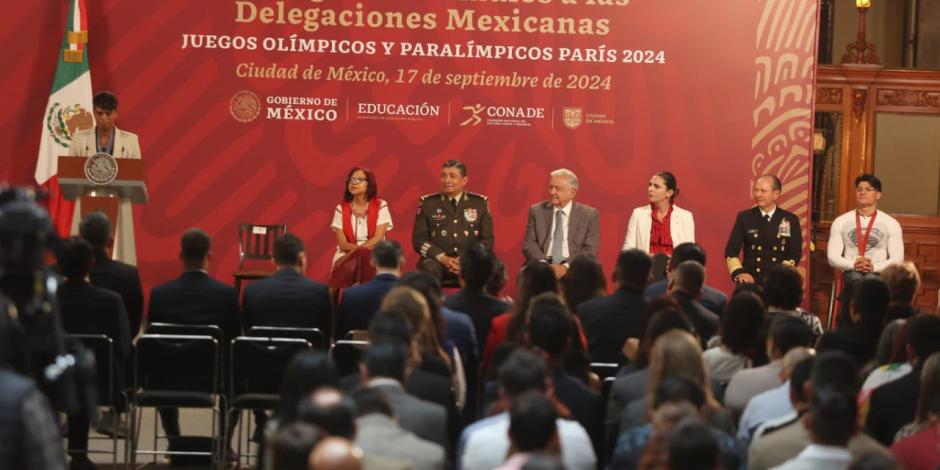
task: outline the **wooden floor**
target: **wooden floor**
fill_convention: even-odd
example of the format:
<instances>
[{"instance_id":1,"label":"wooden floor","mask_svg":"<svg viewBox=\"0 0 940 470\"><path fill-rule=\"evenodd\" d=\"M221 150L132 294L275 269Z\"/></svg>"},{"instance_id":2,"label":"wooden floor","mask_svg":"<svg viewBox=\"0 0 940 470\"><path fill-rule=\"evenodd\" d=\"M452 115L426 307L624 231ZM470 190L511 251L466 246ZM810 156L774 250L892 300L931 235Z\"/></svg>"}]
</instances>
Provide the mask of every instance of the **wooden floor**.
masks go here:
<instances>
[{"instance_id":1,"label":"wooden floor","mask_svg":"<svg viewBox=\"0 0 940 470\"><path fill-rule=\"evenodd\" d=\"M212 417L211 412L202 410L180 409L180 425L183 435L206 436L211 435ZM143 413L140 429L140 436L138 450L153 450L155 423L157 431L162 435L162 428L159 423L159 418L155 419L154 409L146 409ZM125 441L118 439L118 450L117 467L113 463L113 458L110 454L98 453L91 454L90 458L101 470L110 469L124 469ZM158 469L204 469L209 467L192 467L170 466L168 460L163 456L138 455L135 468ZM240 421L242 425L240 439L231 439L232 447L241 455L247 454L250 434L247 434L246 426L249 422L253 432L255 426L253 417L249 413L243 415ZM94 452L101 451L111 452L113 444L111 438L102 435L92 430L89 435L89 449ZM256 462L253 457L249 464L245 457L241 457L238 467L244 469L255 468ZM167 443L165 439L159 439L157 448L165 451ZM257 445L250 442L250 453L257 454ZM240 441L242 448L237 447ZM228 468L236 468L230 464Z\"/></svg>"}]
</instances>

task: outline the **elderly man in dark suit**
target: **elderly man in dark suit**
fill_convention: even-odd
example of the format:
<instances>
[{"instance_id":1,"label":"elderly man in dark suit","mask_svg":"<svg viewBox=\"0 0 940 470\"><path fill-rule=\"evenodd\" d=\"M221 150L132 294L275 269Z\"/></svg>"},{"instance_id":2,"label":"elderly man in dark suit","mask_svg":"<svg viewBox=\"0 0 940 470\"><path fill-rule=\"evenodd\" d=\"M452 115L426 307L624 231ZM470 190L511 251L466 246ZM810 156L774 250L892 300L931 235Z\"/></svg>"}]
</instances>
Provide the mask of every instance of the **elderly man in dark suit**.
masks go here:
<instances>
[{"instance_id":1,"label":"elderly man in dark suit","mask_svg":"<svg viewBox=\"0 0 940 470\"><path fill-rule=\"evenodd\" d=\"M143 307L143 292L138 269L134 266L112 259L108 254L108 250L114 246L114 238L112 234L112 226L106 215L101 212L94 212L85 216L79 225L79 236L90 244L93 250L95 259L90 274L91 283L97 287L101 287L116 292L121 296L128 316L130 333L132 338L138 333L141 323Z\"/></svg>"},{"instance_id":2,"label":"elderly man in dark suit","mask_svg":"<svg viewBox=\"0 0 940 470\"><path fill-rule=\"evenodd\" d=\"M245 289L243 301L243 312L245 327L258 326L316 328L327 334L331 333L332 317L330 299L327 286L304 277L307 265L307 259L303 241L295 235L288 233L275 240L274 255L277 271L271 276L248 285Z\"/></svg>"},{"instance_id":3,"label":"elderly man in dark suit","mask_svg":"<svg viewBox=\"0 0 940 470\"><path fill-rule=\"evenodd\" d=\"M338 324L336 334L339 339L349 330L364 330L368 328L371 321L379 309L382 300L387 292L397 285L402 274L402 268L405 261L402 248L398 241L384 240L376 244L372 251L372 257L371 261L376 270L376 274L373 279L368 282L351 287L342 291L336 314Z\"/></svg>"},{"instance_id":4,"label":"elderly man in dark suit","mask_svg":"<svg viewBox=\"0 0 940 470\"><path fill-rule=\"evenodd\" d=\"M150 296L148 322L153 323L167 323L191 325L215 325L222 329L225 343L240 334L239 309L236 291L233 287L211 278L207 272L212 257L210 236L199 228L193 228L186 231L181 238L180 258L183 271L178 278L153 288ZM175 436L180 434L178 409L167 408L159 410L166 435Z\"/></svg>"},{"instance_id":5,"label":"elderly man in dark suit","mask_svg":"<svg viewBox=\"0 0 940 470\"><path fill-rule=\"evenodd\" d=\"M57 290L57 297L61 310L62 324L68 334L102 334L107 336L113 341L114 355L113 373L115 378L113 391L119 396L124 387L124 376L125 364L131 353L131 339L129 331L127 315L121 297L115 292L92 285L89 279L89 272L93 263L93 251L91 245L79 237L73 237L63 242L57 254L58 265L66 281ZM73 468L94 468L86 454L87 448L90 415L94 410L83 409L68 415L68 448L73 460ZM116 405L119 412L123 410L123 404L119 399Z\"/></svg>"},{"instance_id":6,"label":"elderly man in dark suit","mask_svg":"<svg viewBox=\"0 0 940 470\"><path fill-rule=\"evenodd\" d=\"M549 190L549 200L540 202L530 207L523 246L523 254L526 260L543 260L552 264L553 269L559 279L567 270L566 262L581 253L586 253L597 256L599 241L599 212L593 208L574 201L579 185L578 178L571 170L559 169L550 173Z\"/></svg>"}]
</instances>

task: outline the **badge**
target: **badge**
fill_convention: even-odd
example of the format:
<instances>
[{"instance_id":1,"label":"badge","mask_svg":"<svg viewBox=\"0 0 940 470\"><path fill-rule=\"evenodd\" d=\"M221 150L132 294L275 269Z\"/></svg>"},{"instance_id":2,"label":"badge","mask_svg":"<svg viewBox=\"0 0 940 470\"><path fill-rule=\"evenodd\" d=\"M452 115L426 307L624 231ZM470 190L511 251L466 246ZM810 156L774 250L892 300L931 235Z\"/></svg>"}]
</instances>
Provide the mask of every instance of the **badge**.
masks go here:
<instances>
[{"instance_id":1,"label":"badge","mask_svg":"<svg viewBox=\"0 0 940 470\"><path fill-rule=\"evenodd\" d=\"M447 216L445 214L441 213L435 213L431 215L431 219L437 222L439 222L445 220Z\"/></svg>"},{"instance_id":2,"label":"badge","mask_svg":"<svg viewBox=\"0 0 940 470\"><path fill-rule=\"evenodd\" d=\"M464 217L467 222L472 223L476 222L478 218L478 213L477 209L467 208L469 209L464 209Z\"/></svg>"},{"instance_id":3,"label":"badge","mask_svg":"<svg viewBox=\"0 0 940 470\"><path fill-rule=\"evenodd\" d=\"M445 236L447 235L447 231L445 230L441 230L441 233L440 231L441 236Z\"/></svg>"},{"instance_id":4,"label":"badge","mask_svg":"<svg viewBox=\"0 0 940 470\"><path fill-rule=\"evenodd\" d=\"M785 237L791 237L791 226L789 220L783 219L778 227L778 236Z\"/></svg>"},{"instance_id":5,"label":"badge","mask_svg":"<svg viewBox=\"0 0 940 470\"><path fill-rule=\"evenodd\" d=\"M469 235L469 231L465 230L464 233L465 237L468 237Z\"/></svg>"}]
</instances>

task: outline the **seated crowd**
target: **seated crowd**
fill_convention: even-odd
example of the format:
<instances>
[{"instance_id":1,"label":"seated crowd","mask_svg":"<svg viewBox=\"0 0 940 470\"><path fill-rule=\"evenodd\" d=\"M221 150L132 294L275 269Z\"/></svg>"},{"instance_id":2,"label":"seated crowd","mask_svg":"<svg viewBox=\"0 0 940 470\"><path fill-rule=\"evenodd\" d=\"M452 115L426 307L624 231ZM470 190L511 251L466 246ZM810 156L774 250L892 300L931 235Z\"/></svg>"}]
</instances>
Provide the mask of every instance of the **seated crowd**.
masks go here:
<instances>
[{"instance_id":1,"label":"seated crowd","mask_svg":"<svg viewBox=\"0 0 940 470\"><path fill-rule=\"evenodd\" d=\"M803 278L795 268L781 265L767 273L763 286L741 285L729 296L706 284L704 250L695 243L679 244L661 273L654 272L652 257L635 248L621 252L617 259L610 293L600 262L585 253L574 258L560 280L547 262L529 261L518 274L512 297L502 295L506 269L486 244L476 244L460 256L460 288L446 294L438 278L423 272L403 273L405 255L397 241L379 241L370 251L376 274L371 280L336 292L305 276L307 256L303 241L292 233L281 236L274 244L275 274L247 285L240 303L235 289L208 276L212 253L209 235L196 228L181 235L181 276L151 289L146 317L142 317L144 299L136 269L107 259L111 225L99 212L82 220L80 235L64 242L56 258L64 282L57 293L66 332L107 334L115 343L117 387L128 386L133 338L154 322L219 326L228 341L256 326L318 328L331 341L346 339L367 340L356 369L341 370L325 348L297 353L286 367L278 406L272 413L254 412L259 469L543 469L811 469L883 468L936 469L940 460L940 316L912 307L920 279L912 263L894 264L877 277L865 278L854 292L848 323L824 332L817 315L803 310ZM90 412L68 415L68 449L72 468L95 468L87 456ZM164 433L180 437L179 411L166 407L159 411ZM103 417L99 432L123 432L120 415ZM221 417L222 430L236 426ZM127 411L127 403L118 404L118 415Z\"/></svg>"}]
</instances>

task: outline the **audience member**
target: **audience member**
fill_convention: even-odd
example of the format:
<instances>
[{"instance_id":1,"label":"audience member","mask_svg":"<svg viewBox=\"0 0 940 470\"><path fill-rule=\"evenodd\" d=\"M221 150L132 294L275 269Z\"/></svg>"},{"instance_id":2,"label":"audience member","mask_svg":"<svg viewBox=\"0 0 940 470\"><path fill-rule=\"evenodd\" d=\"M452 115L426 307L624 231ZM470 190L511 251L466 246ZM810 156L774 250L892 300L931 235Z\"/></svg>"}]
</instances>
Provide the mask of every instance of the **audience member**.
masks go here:
<instances>
[{"instance_id":1,"label":"audience member","mask_svg":"<svg viewBox=\"0 0 940 470\"><path fill-rule=\"evenodd\" d=\"M574 257L567 265L567 271L559 280L562 294L569 309L573 312L577 312L580 305L589 300L606 295L607 285L602 266L593 255L582 253Z\"/></svg>"},{"instance_id":2,"label":"audience member","mask_svg":"<svg viewBox=\"0 0 940 470\"><path fill-rule=\"evenodd\" d=\"M781 386L780 374L782 363L782 359L789 350L796 347L810 347L812 342L812 333L809 327L800 319L790 316L777 316L769 319L770 323L766 349L771 362L763 366L759 367L741 370L733 376L727 387L724 398L724 403L735 416L740 416L750 399L759 393Z\"/></svg>"},{"instance_id":3,"label":"audience member","mask_svg":"<svg viewBox=\"0 0 940 470\"><path fill-rule=\"evenodd\" d=\"M841 389L825 387L815 389L809 412L803 418L804 426L809 430L810 444L795 457L774 469L779 470L845 470L853 458L848 449L848 442L857 430L856 416L857 410L854 394Z\"/></svg>"},{"instance_id":4,"label":"audience member","mask_svg":"<svg viewBox=\"0 0 940 470\"><path fill-rule=\"evenodd\" d=\"M140 329L143 310L143 292L139 274L137 267L113 259L108 254L108 250L112 249L114 244L114 238L111 230L112 226L107 216L102 212L92 212L85 216L79 224L79 236L90 244L94 253L94 262L90 272L90 280L93 285L111 290L121 295L128 317L129 330L132 338L138 334Z\"/></svg>"},{"instance_id":5,"label":"audience member","mask_svg":"<svg viewBox=\"0 0 940 470\"><path fill-rule=\"evenodd\" d=\"M356 434L355 443L368 456L375 456L380 458L410 462L415 470L439 470L444 468L446 457L444 449L440 445L420 438L411 432L400 427L385 395L376 388L361 387L354 391L352 395L356 410Z\"/></svg>"},{"instance_id":6,"label":"audience member","mask_svg":"<svg viewBox=\"0 0 940 470\"><path fill-rule=\"evenodd\" d=\"M492 274L489 279L484 288L484 292L509 304L513 303L512 297L508 295L504 295L503 290L509 279L505 264L497 258L494 258L493 266L494 266Z\"/></svg>"},{"instance_id":7,"label":"audience member","mask_svg":"<svg viewBox=\"0 0 940 470\"><path fill-rule=\"evenodd\" d=\"M341 391L335 388L325 386L316 389L307 396L301 399L297 407L297 421L316 426L329 436L340 437L351 439L355 438L356 430L354 420L354 407L351 401L343 395Z\"/></svg>"},{"instance_id":8,"label":"audience member","mask_svg":"<svg viewBox=\"0 0 940 470\"><path fill-rule=\"evenodd\" d=\"M704 352L704 356L711 378L719 384L722 392L732 376L740 370L751 367L760 350L766 346L761 342L755 332L759 331L766 319L766 312L762 301L756 295L745 293L734 297L726 305L725 311L721 318L720 345L709 349Z\"/></svg>"},{"instance_id":9,"label":"audience member","mask_svg":"<svg viewBox=\"0 0 940 470\"><path fill-rule=\"evenodd\" d=\"M688 319L674 307L668 307L654 312L648 319L644 335L639 344L637 356L635 361L636 369L629 373L618 376L611 387L605 420L606 434L606 442L612 444L619 432L623 411L629 403L644 397L649 376L649 353L659 336L674 329L688 332L692 334L693 328ZM659 300L652 301L648 307L652 309L665 302L672 302L664 297Z\"/></svg>"},{"instance_id":10,"label":"audience member","mask_svg":"<svg viewBox=\"0 0 940 470\"><path fill-rule=\"evenodd\" d=\"M682 422L668 439L669 470L701 470L722 468L720 464L720 452L718 440L710 427L700 421L692 419Z\"/></svg>"},{"instance_id":11,"label":"audience member","mask_svg":"<svg viewBox=\"0 0 940 470\"><path fill-rule=\"evenodd\" d=\"M811 399L815 390L828 389L843 391L854 401L857 393L857 367L850 355L840 351L831 351L817 354L814 360L810 380L804 385L800 395L793 405L798 412L790 422L781 424L773 428L767 427L761 436L751 444L748 462L749 470L766 470L780 465L797 456L811 443L809 431L803 422L803 418L809 410ZM889 455L888 450L866 434L854 431L848 442L848 450L853 458L868 453L878 453Z\"/></svg>"},{"instance_id":12,"label":"audience member","mask_svg":"<svg viewBox=\"0 0 940 470\"><path fill-rule=\"evenodd\" d=\"M881 273L881 278L887 286L890 293L890 303L883 321L888 322L898 319L908 319L921 312L913 304L914 299L921 286L921 280L917 269L913 262L907 261L902 263L892 264L883 269Z\"/></svg>"},{"instance_id":13,"label":"audience member","mask_svg":"<svg viewBox=\"0 0 940 470\"><path fill-rule=\"evenodd\" d=\"M316 426L304 423L293 423L279 430L271 440L270 448L272 456L271 465L265 468L280 470L306 470L308 459L313 449L324 436Z\"/></svg>"},{"instance_id":14,"label":"audience member","mask_svg":"<svg viewBox=\"0 0 940 470\"><path fill-rule=\"evenodd\" d=\"M706 266L706 254L703 249L699 244L692 242L678 244L674 249L668 264L668 269L671 273L682 262L691 260L696 261L703 266ZM705 307L716 314L721 315L725 309L725 305L728 299L725 293L709 286L705 285L702 290L700 301ZM666 295L668 286L668 277L651 283L645 288L645 294L647 298L652 299Z\"/></svg>"},{"instance_id":15,"label":"audience member","mask_svg":"<svg viewBox=\"0 0 940 470\"><path fill-rule=\"evenodd\" d=\"M373 341L363 355L360 372L363 385L379 390L386 396L401 427L428 441L434 442L446 450L450 448L450 441L447 423L447 411L440 405L420 399L406 392L403 386L406 377L407 363L410 354L406 345L398 341L389 340Z\"/></svg>"},{"instance_id":16,"label":"audience member","mask_svg":"<svg viewBox=\"0 0 940 470\"><path fill-rule=\"evenodd\" d=\"M456 376L465 378L465 391L458 396L458 402L464 409L464 418L470 420L475 418L475 404L477 395L479 363L478 357L478 347L473 323L469 316L464 313L452 310L442 305L443 299L442 288L439 280L431 274L419 271L406 274L402 277L401 285L413 288L425 297L432 319L443 321L443 329L438 331L438 337L455 367L460 366L463 372L455 370ZM460 361L455 361L454 347L458 350ZM435 327L442 328L439 324Z\"/></svg>"},{"instance_id":17,"label":"audience member","mask_svg":"<svg viewBox=\"0 0 940 470\"><path fill-rule=\"evenodd\" d=\"M119 398L125 384L124 372L131 353L131 339L126 311L121 296L110 290L92 285L89 280L89 272L94 261L92 246L80 237L72 237L61 243L57 254L58 265L66 281L58 286L56 294L60 309L63 329L69 334L82 334L105 335L113 341L114 360L112 369L115 401L119 413L125 410L126 404ZM87 456L89 427L92 413L98 413L93 409L81 408L68 416L68 448L73 468L94 468Z\"/></svg>"},{"instance_id":18,"label":"audience member","mask_svg":"<svg viewBox=\"0 0 940 470\"><path fill-rule=\"evenodd\" d=\"M547 293L535 297L531 302L526 334L531 348L543 356L552 374L555 396L572 412L573 418L579 422L593 438L596 451L600 449L600 431L601 415L600 400L598 394L576 379L567 374L562 364L562 358L572 341L572 318L558 295Z\"/></svg>"},{"instance_id":19,"label":"audience member","mask_svg":"<svg viewBox=\"0 0 940 470\"><path fill-rule=\"evenodd\" d=\"M493 318L510 310L509 304L484 291L493 276L497 260L491 248L485 243L479 243L472 246L461 254L460 261L460 274L462 288L456 293L446 298L443 306L453 310L466 313L472 319L477 337L477 344L481 347L485 346Z\"/></svg>"},{"instance_id":20,"label":"audience member","mask_svg":"<svg viewBox=\"0 0 940 470\"><path fill-rule=\"evenodd\" d=\"M940 465L940 394L935 390L929 397L920 396L918 403L918 413L923 411L927 415L926 424L921 430L897 441L890 448L891 452L905 470L936 470ZM938 354L934 353L930 358L936 358Z\"/></svg>"},{"instance_id":21,"label":"audience member","mask_svg":"<svg viewBox=\"0 0 940 470\"><path fill-rule=\"evenodd\" d=\"M921 380L920 391L918 396L917 405L913 421L900 429L894 437L894 442L919 432L934 424L930 422L930 407L934 396L940 393L940 353L933 353L927 358L921 371Z\"/></svg>"},{"instance_id":22,"label":"audience member","mask_svg":"<svg viewBox=\"0 0 940 470\"><path fill-rule=\"evenodd\" d=\"M540 357L529 351L520 348L513 352L499 368L499 386L500 402L493 406L497 410L507 410L513 403L527 392L536 391L548 397L554 404L560 418L555 421L560 443L561 453L565 468L572 470L595 470L596 458L589 436L585 429L575 421L561 418L570 416L568 409L553 397L553 381L546 364ZM510 446L507 437L510 424L509 412L504 411L481 420L467 427L461 436L457 456L458 468L465 470L489 470L499 466L509 455Z\"/></svg>"},{"instance_id":23,"label":"audience member","mask_svg":"<svg viewBox=\"0 0 940 470\"><path fill-rule=\"evenodd\" d=\"M797 363L790 373L786 401L785 407L791 411L776 418L770 419L754 428L750 429L748 438L751 445L764 435L774 431L794 422L808 407L809 399L804 390L804 386L808 383L816 356L810 356Z\"/></svg>"},{"instance_id":24,"label":"audience member","mask_svg":"<svg viewBox=\"0 0 940 470\"><path fill-rule=\"evenodd\" d=\"M402 270L405 260L401 245L397 242L392 240L382 240L375 244L371 252L371 262L376 271L375 276L368 282L350 287L341 291L339 302L336 311L337 327L336 334L337 338L343 337L349 330L365 330L378 310L382 300L386 293L398 283L402 275Z\"/></svg>"},{"instance_id":25,"label":"audience member","mask_svg":"<svg viewBox=\"0 0 940 470\"><path fill-rule=\"evenodd\" d=\"M870 405L870 397L873 390L880 386L893 381L911 372L912 366L907 361L907 347L908 329L907 320L897 319L887 324L882 332L877 348L874 360L870 362L869 366L863 369L860 375L866 377L859 393L859 415L861 423L866 421Z\"/></svg>"},{"instance_id":26,"label":"audience member","mask_svg":"<svg viewBox=\"0 0 940 470\"><path fill-rule=\"evenodd\" d=\"M847 470L905 470L899 466L895 459L890 456L878 453L870 453L854 458ZM934 470L934 468L930 466L930 470Z\"/></svg>"},{"instance_id":27,"label":"audience member","mask_svg":"<svg viewBox=\"0 0 940 470\"><path fill-rule=\"evenodd\" d=\"M288 233L278 238L274 245L274 257L277 270L272 276L248 284L244 289L243 308L243 318L245 329L255 326L318 328L325 333L332 332L332 320L330 296L326 285L314 281L305 277L307 258L303 241L295 235Z\"/></svg>"},{"instance_id":28,"label":"audience member","mask_svg":"<svg viewBox=\"0 0 940 470\"><path fill-rule=\"evenodd\" d=\"M790 398L791 392L791 378L797 368L801 369L798 374L808 378L812 364L809 360L814 354L814 350L802 347L796 347L787 352L782 361L780 380L784 383L777 387L761 393L755 396L750 400L741 416L738 427L737 436L744 442L750 442L752 434L764 423L786 416L794 411Z\"/></svg>"},{"instance_id":29,"label":"audience member","mask_svg":"<svg viewBox=\"0 0 940 470\"><path fill-rule=\"evenodd\" d=\"M709 408L707 390L700 387L696 380L681 376L671 376L658 383L650 401L650 422L628 429L618 437L609 469L614 470L637 469L647 446L651 447L651 457L657 457L659 448L668 452L668 437L681 421L688 418L702 418L703 410ZM745 461L745 451L733 437L709 425L709 431L717 442L721 458L722 468L733 469L743 468Z\"/></svg>"},{"instance_id":30,"label":"audience member","mask_svg":"<svg viewBox=\"0 0 940 470\"><path fill-rule=\"evenodd\" d=\"M180 238L180 258L182 273L176 279L157 286L150 291L147 323L165 323L191 325L214 325L222 330L223 340L226 344L241 333L238 300L235 288L209 277L208 270L212 258L211 239L206 232L197 228L190 228ZM165 433L170 436L176 436L180 434L178 409L172 408L161 408L159 412ZM258 429L263 429L264 419L263 412L257 412Z\"/></svg>"},{"instance_id":31,"label":"audience member","mask_svg":"<svg viewBox=\"0 0 940 470\"><path fill-rule=\"evenodd\" d=\"M765 298L768 309L769 315L782 314L788 314L799 318L806 322L812 331L814 343L823 333L822 323L815 314L803 310L800 306L803 300L804 289L803 284L803 277L797 269L788 265L777 265L769 270L765 278L764 287Z\"/></svg>"},{"instance_id":32,"label":"audience member","mask_svg":"<svg viewBox=\"0 0 940 470\"><path fill-rule=\"evenodd\" d=\"M493 318L491 329L487 338L484 356L484 363L488 364L495 347L505 341L522 344L530 301L540 294L548 292L559 295L559 286L551 265L542 261L534 260L525 264L516 279L517 288L516 293L516 299L511 312L503 314Z\"/></svg>"},{"instance_id":33,"label":"audience member","mask_svg":"<svg viewBox=\"0 0 940 470\"><path fill-rule=\"evenodd\" d=\"M398 286L389 291L384 298L380 307L381 311L398 311L405 315L411 328L411 343L415 349L418 361L417 366L424 370L452 379L456 388L463 378L455 376L453 364L449 355L445 352L438 333L440 329L431 316L431 312L425 297L416 290L406 286ZM438 315L438 322L443 322Z\"/></svg>"},{"instance_id":34,"label":"audience member","mask_svg":"<svg viewBox=\"0 0 940 470\"><path fill-rule=\"evenodd\" d=\"M14 371L9 362L16 351L13 345L17 342L17 333L22 327L18 322L14 308L0 295L0 433L3 437L0 443L0 467L27 470L65 470L65 459L60 434L54 413L46 396L32 379ZM72 469L94 469L95 467L86 456L72 455Z\"/></svg>"},{"instance_id":35,"label":"audience member","mask_svg":"<svg viewBox=\"0 0 940 470\"><path fill-rule=\"evenodd\" d=\"M622 416L619 429L621 433L632 427L641 425L652 410L656 391L660 383L667 378L677 376L692 380L705 394L705 403L698 407L701 415L709 424L730 434L734 429L733 419L714 398L707 369L697 339L688 332L673 330L665 333L656 340L650 353L649 377L643 398L627 404Z\"/></svg>"},{"instance_id":36,"label":"audience member","mask_svg":"<svg viewBox=\"0 0 940 470\"><path fill-rule=\"evenodd\" d=\"M363 455L361 450L356 447L349 439L340 437L328 437L321 440L314 448L309 457L307 469L312 470L361 470L363 467Z\"/></svg>"},{"instance_id":37,"label":"audience member","mask_svg":"<svg viewBox=\"0 0 940 470\"><path fill-rule=\"evenodd\" d=\"M834 349L848 352L856 361L859 366L863 367L874 358L889 303L890 294L886 285L882 280L876 277L867 277L857 282L857 287L854 291L850 313L851 324L847 325L826 333L820 339L816 348L822 351Z\"/></svg>"},{"instance_id":38,"label":"audience member","mask_svg":"<svg viewBox=\"0 0 940 470\"><path fill-rule=\"evenodd\" d=\"M576 311L587 337L589 354L593 362L624 363L623 350L625 341L630 337L639 338L643 333L643 328L646 318L646 300L643 290L649 276L651 261L649 255L640 250L633 249L621 252L617 259L617 263L612 278L617 287L615 291L607 296L592 299L581 304Z\"/></svg>"},{"instance_id":39,"label":"audience member","mask_svg":"<svg viewBox=\"0 0 940 470\"><path fill-rule=\"evenodd\" d=\"M696 261L690 261L681 262L670 274L669 293L678 303L682 311L689 319L694 327L703 347L707 344L708 340L718 331L719 319L718 315L704 307L697 299L700 297L705 280L705 271L703 266Z\"/></svg>"},{"instance_id":40,"label":"audience member","mask_svg":"<svg viewBox=\"0 0 940 470\"><path fill-rule=\"evenodd\" d=\"M549 455L557 456L560 450L556 422L558 418L554 405L544 394L534 391L525 393L512 402L510 409L510 423L508 432L510 441L509 459L500 466L497 470L520 470L533 454L542 453Z\"/></svg>"},{"instance_id":41,"label":"audience member","mask_svg":"<svg viewBox=\"0 0 940 470\"><path fill-rule=\"evenodd\" d=\"M866 430L876 439L884 445L891 445L895 435L900 428L914 419L921 384L920 380L924 363L931 354L940 351L940 317L935 315L921 314L908 321L908 339L907 354L913 371L895 380L874 389L869 400L869 412L865 424Z\"/></svg>"}]
</instances>

